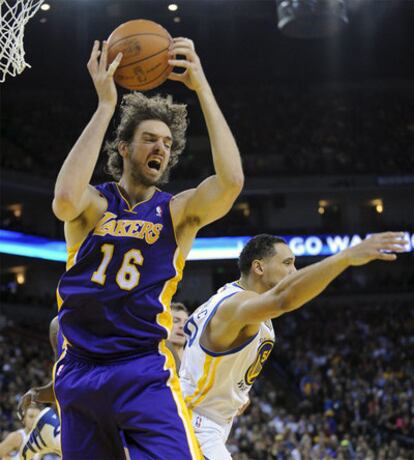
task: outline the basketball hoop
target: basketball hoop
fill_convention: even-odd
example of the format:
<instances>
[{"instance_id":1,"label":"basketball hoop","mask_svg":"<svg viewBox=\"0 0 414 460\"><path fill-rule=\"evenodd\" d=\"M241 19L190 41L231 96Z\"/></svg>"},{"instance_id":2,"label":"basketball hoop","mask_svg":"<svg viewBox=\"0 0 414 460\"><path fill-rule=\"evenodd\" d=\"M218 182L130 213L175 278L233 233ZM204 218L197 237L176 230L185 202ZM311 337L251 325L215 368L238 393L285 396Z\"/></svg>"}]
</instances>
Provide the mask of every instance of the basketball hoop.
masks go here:
<instances>
[{"instance_id":1,"label":"basketball hoop","mask_svg":"<svg viewBox=\"0 0 414 460\"><path fill-rule=\"evenodd\" d=\"M44 0L0 0L0 82L4 82L7 74L14 76L23 72L25 68L31 66L23 60L25 54L23 41L25 25L36 13Z\"/></svg>"}]
</instances>

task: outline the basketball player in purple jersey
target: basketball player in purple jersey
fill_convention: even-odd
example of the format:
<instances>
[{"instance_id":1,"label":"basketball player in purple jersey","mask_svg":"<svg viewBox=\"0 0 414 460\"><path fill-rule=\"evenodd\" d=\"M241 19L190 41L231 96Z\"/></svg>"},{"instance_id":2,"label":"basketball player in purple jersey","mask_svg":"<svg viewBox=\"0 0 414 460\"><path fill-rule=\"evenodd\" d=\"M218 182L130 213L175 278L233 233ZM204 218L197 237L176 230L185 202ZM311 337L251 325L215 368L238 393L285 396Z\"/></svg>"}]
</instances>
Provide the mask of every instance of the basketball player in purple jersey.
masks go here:
<instances>
[{"instance_id":1,"label":"basketball player in purple jersey","mask_svg":"<svg viewBox=\"0 0 414 460\"><path fill-rule=\"evenodd\" d=\"M185 69L183 73L172 73L169 78L183 83L197 94L205 119L210 139L215 173L196 187L173 196L158 189L185 146L186 108L158 96L150 98L134 92L123 97L115 141L106 145L109 156L108 166L116 181L93 187L89 185L108 126L115 110L117 95L113 75L121 59L120 54L108 68L106 42L99 51L99 42L95 42L88 65L99 99L97 110L66 159L57 178L53 208L56 216L64 222L68 256L67 270L58 285L59 325L65 340L65 350L54 367L55 393L60 408L63 458L97 460L125 458L123 446L127 448L132 459L202 459L192 428L188 411L184 404L172 356L165 343L172 327L170 301L181 278L185 260L198 230L226 214L241 191L244 179L238 148L210 88L191 39L177 38L173 41L170 64ZM184 60L175 60L176 55L184 56Z\"/></svg>"},{"instance_id":2,"label":"basketball player in purple jersey","mask_svg":"<svg viewBox=\"0 0 414 460\"><path fill-rule=\"evenodd\" d=\"M24 444L20 448L20 456L24 460L29 460L33 458L38 454L43 454L53 452L61 455L60 421L57 417L53 407L47 407L37 417L31 430L28 434ZM178 370L180 366L181 360L184 350L186 339L183 329L189 315L188 310L183 303L177 302L171 302L171 311L173 318L173 326L169 340L167 344L174 357L176 368ZM26 411L34 404L39 403L46 403L55 404L55 399L53 389L53 380L41 387L36 387L32 388L19 400L18 411L19 418L23 421L25 419ZM62 351L62 347L63 343L58 324L58 318L57 316L52 319L49 328L49 338L54 353L55 361Z\"/></svg>"}]
</instances>

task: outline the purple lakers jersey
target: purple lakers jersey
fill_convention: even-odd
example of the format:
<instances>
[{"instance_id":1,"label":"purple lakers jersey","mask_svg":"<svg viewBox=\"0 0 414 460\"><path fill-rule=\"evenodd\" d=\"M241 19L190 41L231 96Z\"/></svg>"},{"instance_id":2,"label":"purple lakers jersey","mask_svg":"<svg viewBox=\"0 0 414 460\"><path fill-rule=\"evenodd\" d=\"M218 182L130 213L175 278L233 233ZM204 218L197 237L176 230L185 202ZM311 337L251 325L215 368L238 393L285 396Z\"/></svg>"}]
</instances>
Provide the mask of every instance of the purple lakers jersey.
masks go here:
<instances>
[{"instance_id":1,"label":"purple lakers jersey","mask_svg":"<svg viewBox=\"0 0 414 460\"><path fill-rule=\"evenodd\" d=\"M107 210L82 243L74 248L68 248L68 259L67 270L61 278L58 288L59 324L69 349L81 355L99 359L116 359L152 350L158 346L160 340L167 338L172 326L172 317L170 311L170 302L182 275L184 261L178 249L170 212L171 194L156 190L151 198L132 207L124 197L116 183L110 182L95 187L108 201Z\"/></svg>"}]
</instances>

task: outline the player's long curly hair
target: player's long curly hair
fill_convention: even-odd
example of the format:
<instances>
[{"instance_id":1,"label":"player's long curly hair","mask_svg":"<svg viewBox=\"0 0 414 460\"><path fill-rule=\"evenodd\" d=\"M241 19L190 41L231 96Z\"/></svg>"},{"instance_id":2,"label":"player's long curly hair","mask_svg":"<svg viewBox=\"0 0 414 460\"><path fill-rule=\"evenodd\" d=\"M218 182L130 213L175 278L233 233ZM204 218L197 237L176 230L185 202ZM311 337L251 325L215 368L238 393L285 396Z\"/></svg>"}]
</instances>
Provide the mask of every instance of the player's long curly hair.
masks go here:
<instances>
[{"instance_id":1,"label":"player's long curly hair","mask_svg":"<svg viewBox=\"0 0 414 460\"><path fill-rule=\"evenodd\" d=\"M167 168L159 182L160 184L168 182L170 170L178 163L179 156L184 149L186 141L185 135L188 123L186 105L173 103L170 97L162 97L160 94L153 97L147 97L137 91L124 96L121 103L120 110L120 121L115 131L115 140L106 143L104 149L108 156L106 171L116 180L120 180L123 170L123 159L118 150L118 146L121 141L131 144L136 129L142 121L149 120L159 120L167 124L171 131L173 140L171 150L171 154Z\"/></svg>"}]
</instances>

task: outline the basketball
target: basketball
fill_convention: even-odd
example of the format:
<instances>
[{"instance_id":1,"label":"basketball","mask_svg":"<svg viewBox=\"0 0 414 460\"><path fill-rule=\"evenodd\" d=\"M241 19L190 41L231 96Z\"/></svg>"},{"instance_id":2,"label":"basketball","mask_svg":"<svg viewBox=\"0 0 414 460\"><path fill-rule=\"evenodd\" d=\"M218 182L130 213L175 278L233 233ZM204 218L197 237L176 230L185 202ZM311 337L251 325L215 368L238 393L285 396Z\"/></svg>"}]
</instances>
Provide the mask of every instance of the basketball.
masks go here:
<instances>
[{"instance_id":1,"label":"basketball","mask_svg":"<svg viewBox=\"0 0 414 460\"><path fill-rule=\"evenodd\" d=\"M172 43L172 39L168 31L158 24L152 21L140 19L129 21L121 25L113 31L108 39L108 63L112 62L120 51L123 53L122 59L114 75L114 79L117 84L125 88L132 90L146 91L155 88L163 83L171 72L173 67L168 64L168 55L169 49Z\"/></svg>"}]
</instances>

